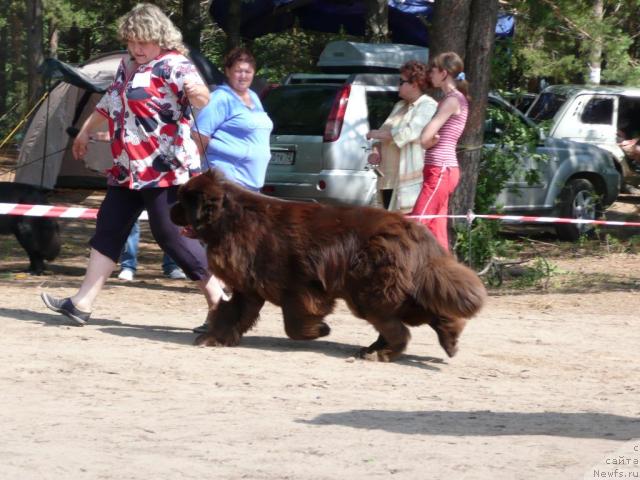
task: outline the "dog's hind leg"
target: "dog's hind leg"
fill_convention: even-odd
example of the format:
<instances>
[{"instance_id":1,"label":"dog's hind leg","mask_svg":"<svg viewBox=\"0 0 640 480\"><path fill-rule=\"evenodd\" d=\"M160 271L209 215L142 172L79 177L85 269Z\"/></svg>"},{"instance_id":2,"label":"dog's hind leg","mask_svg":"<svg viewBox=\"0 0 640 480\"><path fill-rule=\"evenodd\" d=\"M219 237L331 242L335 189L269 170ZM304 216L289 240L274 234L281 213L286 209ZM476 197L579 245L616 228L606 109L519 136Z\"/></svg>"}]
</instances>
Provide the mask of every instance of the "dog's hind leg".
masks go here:
<instances>
[{"instance_id":1,"label":"dog's hind leg","mask_svg":"<svg viewBox=\"0 0 640 480\"><path fill-rule=\"evenodd\" d=\"M411 336L408 328L402 322L397 319L392 319L382 320L367 318L368 321L377 329L380 334L377 340L368 347L364 347L359 351L358 356L366 360L372 361L389 362L395 360L406 348Z\"/></svg>"},{"instance_id":2,"label":"dog's hind leg","mask_svg":"<svg viewBox=\"0 0 640 480\"><path fill-rule=\"evenodd\" d=\"M259 317L259 312L266 301L261 297L256 295L246 294L239 292L235 292L229 301L221 301L218 308L209 312L207 319L209 326L209 331L196 338L195 344L203 346L233 346L238 345L243 334L255 325Z\"/></svg>"},{"instance_id":3,"label":"dog's hind leg","mask_svg":"<svg viewBox=\"0 0 640 480\"><path fill-rule=\"evenodd\" d=\"M331 327L322 320L334 309L335 300L308 294L291 293L284 296L285 299L282 304L282 308L285 327L285 331L288 337L295 340L310 340L329 335Z\"/></svg>"}]
</instances>

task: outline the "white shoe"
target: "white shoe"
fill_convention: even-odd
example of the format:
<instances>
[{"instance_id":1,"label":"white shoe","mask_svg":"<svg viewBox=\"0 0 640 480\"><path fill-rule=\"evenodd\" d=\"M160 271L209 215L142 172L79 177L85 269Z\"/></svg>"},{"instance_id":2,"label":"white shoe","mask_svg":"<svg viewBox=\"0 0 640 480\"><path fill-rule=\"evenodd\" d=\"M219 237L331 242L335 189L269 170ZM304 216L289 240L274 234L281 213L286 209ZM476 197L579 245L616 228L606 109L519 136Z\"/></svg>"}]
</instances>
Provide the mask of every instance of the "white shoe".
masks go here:
<instances>
[{"instance_id":1,"label":"white shoe","mask_svg":"<svg viewBox=\"0 0 640 480\"><path fill-rule=\"evenodd\" d=\"M165 273L165 277L176 280L182 279L186 279L187 278L184 272L178 267L174 268L171 272Z\"/></svg>"},{"instance_id":2,"label":"white shoe","mask_svg":"<svg viewBox=\"0 0 640 480\"><path fill-rule=\"evenodd\" d=\"M130 281L134 280L134 271L130 269L126 268L123 268L120 273L119 273L117 278L121 280L128 281Z\"/></svg>"}]
</instances>

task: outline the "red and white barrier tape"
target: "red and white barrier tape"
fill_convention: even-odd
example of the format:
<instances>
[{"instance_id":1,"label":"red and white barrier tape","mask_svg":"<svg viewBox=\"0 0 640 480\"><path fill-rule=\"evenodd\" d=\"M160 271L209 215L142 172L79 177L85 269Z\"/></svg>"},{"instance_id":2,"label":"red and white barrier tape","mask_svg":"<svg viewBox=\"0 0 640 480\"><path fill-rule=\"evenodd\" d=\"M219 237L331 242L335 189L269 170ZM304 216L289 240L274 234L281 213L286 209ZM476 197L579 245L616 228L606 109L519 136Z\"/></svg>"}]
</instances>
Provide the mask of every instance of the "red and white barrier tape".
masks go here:
<instances>
[{"instance_id":1,"label":"red and white barrier tape","mask_svg":"<svg viewBox=\"0 0 640 480\"><path fill-rule=\"evenodd\" d=\"M0 215L4 214L8 215L23 216L45 217L56 218L75 218L95 220L99 209L79 207L70 207L46 205L17 204L13 203L0 203ZM147 213L143 211L139 219L148 220Z\"/></svg>"},{"instance_id":2,"label":"red and white barrier tape","mask_svg":"<svg viewBox=\"0 0 640 480\"><path fill-rule=\"evenodd\" d=\"M421 219L446 218L466 219L468 221L472 221L477 218L498 220L506 222L529 223L550 223L573 224L590 224L616 226L627 226L640 227L640 222L616 221L579 219L556 217L533 216L511 215L485 214L475 214L471 213L467 215L406 215L410 218Z\"/></svg>"},{"instance_id":3,"label":"red and white barrier tape","mask_svg":"<svg viewBox=\"0 0 640 480\"><path fill-rule=\"evenodd\" d=\"M552 223L605 225L614 226L627 226L640 227L640 222L597 220L578 219L555 217L508 215L486 214L475 214L471 213L467 215L407 215L408 218L424 219L443 218L454 218L472 221L477 218L500 220L506 222L531 223ZM93 208L22 204L6 203L0 203L0 214L23 216L62 218L96 219L98 210ZM148 220L147 212L143 211L139 219Z\"/></svg>"}]
</instances>

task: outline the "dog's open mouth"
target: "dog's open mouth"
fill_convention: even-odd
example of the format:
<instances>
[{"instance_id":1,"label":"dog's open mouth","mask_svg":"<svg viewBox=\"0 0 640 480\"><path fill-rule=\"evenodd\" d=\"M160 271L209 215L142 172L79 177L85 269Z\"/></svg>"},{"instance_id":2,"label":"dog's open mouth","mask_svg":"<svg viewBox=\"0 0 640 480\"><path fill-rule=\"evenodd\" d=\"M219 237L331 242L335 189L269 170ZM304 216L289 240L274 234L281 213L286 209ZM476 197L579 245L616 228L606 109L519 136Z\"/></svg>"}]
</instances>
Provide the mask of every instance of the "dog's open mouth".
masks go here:
<instances>
[{"instance_id":1,"label":"dog's open mouth","mask_svg":"<svg viewBox=\"0 0 640 480\"><path fill-rule=\"evenodd\" d=\"M195 239L196 237L197 239L197 235L195 231L190 225L183 227L180 232L180 234L186 237Z\"/></svg>"}]
</instances>

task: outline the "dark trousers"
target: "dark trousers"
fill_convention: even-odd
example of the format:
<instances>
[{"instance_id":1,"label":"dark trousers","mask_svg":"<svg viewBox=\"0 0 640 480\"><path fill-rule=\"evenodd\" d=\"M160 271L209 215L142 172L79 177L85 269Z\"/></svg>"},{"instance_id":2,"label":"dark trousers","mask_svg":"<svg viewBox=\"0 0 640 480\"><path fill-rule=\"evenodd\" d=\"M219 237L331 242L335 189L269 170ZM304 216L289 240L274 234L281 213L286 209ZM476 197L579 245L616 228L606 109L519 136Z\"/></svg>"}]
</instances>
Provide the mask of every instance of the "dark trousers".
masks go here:
<instances>
[{"instance_id":1,"label":"dark trousers","mask_svg":"<svg viewBox=\"0 0 640 480\"><path fill-rule=\"evenodd\" d=\"M208 278L206 253L199 241L180 235L180 228L171 221L169 213L171 208L177 201L178 186L132 190L125 187L115 187L109 186L98 213L95 233L90 241L91 247L112 260L117 262L132 227L142 210L147 209L151 231L156 241L166 254L172 257L190 279L195 281Z\"/></svg>"}]
</instances>

